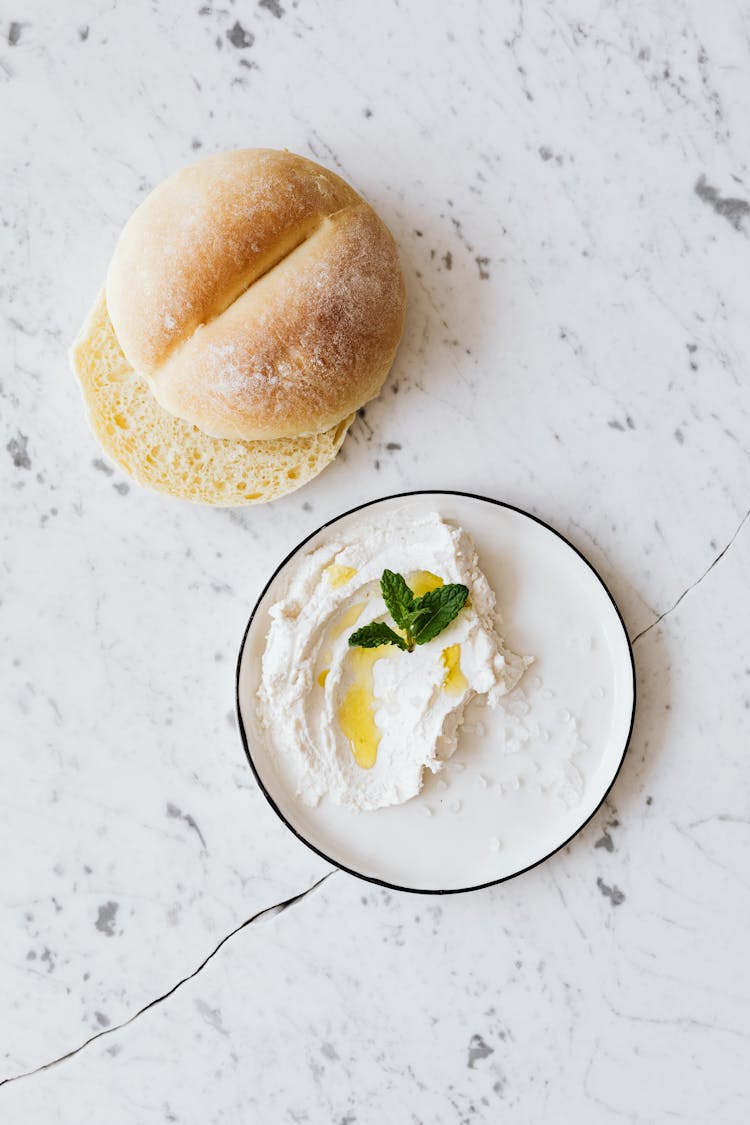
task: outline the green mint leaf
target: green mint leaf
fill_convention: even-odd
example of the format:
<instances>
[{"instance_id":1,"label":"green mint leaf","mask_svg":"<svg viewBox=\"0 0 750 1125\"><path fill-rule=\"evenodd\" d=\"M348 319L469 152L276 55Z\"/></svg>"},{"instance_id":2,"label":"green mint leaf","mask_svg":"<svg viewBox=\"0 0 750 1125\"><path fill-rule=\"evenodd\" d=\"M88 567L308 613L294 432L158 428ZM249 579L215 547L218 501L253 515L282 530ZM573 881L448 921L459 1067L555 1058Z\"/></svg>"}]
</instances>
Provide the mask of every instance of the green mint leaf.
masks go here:
<instances>
[{"instance_id":1,"label":"green mint leaf","mask_svg":"<svg viewBox=\"0 0 750 1125\"><path fill-rule=\"evenodd\" d=\"M383 573L380 582L382 595L388 610L397 625L401 628L407 630L410 624L410 616L414 601L414 595L403 577L399 574L386 569Z\"/></svg>"},{"instance_id":2,"label":"green mint leaf","mask_svg":"<svg viewBox=\"0 0 750 1125\"><path fill-rule=\"evenodd\" d=\"M411 629L416 644L422 645L433 639L451 623L464 606L468 596L468 588L461 584L448 584L430 591L414 602Z\"/></svg>"},{"instance_id":3,"label":"green mint leaf","mask_svg":"<svg viewBox=\"0 0 750 1125\"><path fill-rule=\"evenodd\" d=\"M395 645L402 650L407 650L407 645L403 638L399 635L384 622L373 622L360 628L350 635L348 642L350 647L374 648L384 645Z\"/></svg>"}]
</instances>

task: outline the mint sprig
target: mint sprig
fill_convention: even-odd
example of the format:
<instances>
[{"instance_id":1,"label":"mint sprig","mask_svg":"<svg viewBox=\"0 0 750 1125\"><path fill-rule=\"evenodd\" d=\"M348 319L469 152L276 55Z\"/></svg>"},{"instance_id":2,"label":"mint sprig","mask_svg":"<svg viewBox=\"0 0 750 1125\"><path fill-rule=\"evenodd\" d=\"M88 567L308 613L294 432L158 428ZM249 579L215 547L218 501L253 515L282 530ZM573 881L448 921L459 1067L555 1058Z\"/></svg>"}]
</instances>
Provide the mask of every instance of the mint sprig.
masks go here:
<instances>
[{"instance_id":1,"label":"mint sprig","mask_svg":"<svg viewBox=\"0 0 750 1125\"><path fill-rule=\"evenodd\" d=\"M393 644L403 650L407 650L407 644L404 639L384 622L373 622L355 631L349 638L349 646L353 647L374 648L384 645Z\"/></svg>"},{"instance_id":2,"label":"mint sprig","mask_svg":"<svg viewBox=\"0 0 750 1125\"><path fill-rule=\"evenodd\" d=\"M449 584L429 591L414 602L412 627L414 638L417 644L424 644L433 639L449 625L463 608L468 596L468 588L460 584Z\"/></svg>"},{"instance_id":3,"label":"mint sprig","mask_svg":"<svg viewBox=\"0 0 750 1125\"><path fill-rule=\"evenodd\" d=\"M465 605L468 595L468 588L461 584L448 584L434 589L417 598L401 574L385 569L381 577L380 586L385 604L396 625L405 635L401 635L384 622L374 622L355 631L348 639L349 646L371 648L392 644L404 651L412 652L416 645L422 645L433 639L451 623Z\"/></svg>"},{"instance_id":4,"label":"mint sprig","mask_svg":"<svg viewBox=\"0 0 750 1125\"><path fill-rule=\"evenodd\" d=\"M409 623L409 617L414 605L415 597L405 580L400 574L384 569L380 582L382 595L388 610L398 627L407 630Z\"/></svg>"}]
</instances>

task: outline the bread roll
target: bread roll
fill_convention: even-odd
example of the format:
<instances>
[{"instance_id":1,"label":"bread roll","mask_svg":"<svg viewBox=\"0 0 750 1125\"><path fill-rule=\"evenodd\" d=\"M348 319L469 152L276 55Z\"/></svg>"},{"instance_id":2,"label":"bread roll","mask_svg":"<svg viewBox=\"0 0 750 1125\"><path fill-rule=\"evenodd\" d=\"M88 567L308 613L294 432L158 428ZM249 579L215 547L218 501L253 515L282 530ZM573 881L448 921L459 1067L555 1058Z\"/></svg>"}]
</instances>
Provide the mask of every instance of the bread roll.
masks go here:
<instances>
[{"instance_id":1,"label":"bread roll","mask_svg":"<svg viewBox=\"0 0 750 1125\"><path fill-rule=\"evenodd\" d=\"M191 424L169 414L158 404L144 378L136 373L122 351L108 315L103 291L99 296L71 350L71 361L82 390L91 425L105 452L140 484L185 500L221 506L236 506L273 500L305 484L334 459L344 439L353 414L322 434L296 439L285 438L263 441L229 440L210 437Z\"/></svg>"},{"instance_id":2,"label":"bread roll","mask_svg":"<svg viewBox=\"0 0 750 1125\"><path fill-rule=\"evenodd\" d=\"M120 237L106 278L106 301L115 333L130 366L142 375L163 409L215 438L249 441L306 437L330 432L379 392L395 355L403 326L404 285L395 244L385 225L349 185L327 169L291 153L259 149L219 154L188 167L156 188L134 213Z\"/></svg>"}]
</instances>

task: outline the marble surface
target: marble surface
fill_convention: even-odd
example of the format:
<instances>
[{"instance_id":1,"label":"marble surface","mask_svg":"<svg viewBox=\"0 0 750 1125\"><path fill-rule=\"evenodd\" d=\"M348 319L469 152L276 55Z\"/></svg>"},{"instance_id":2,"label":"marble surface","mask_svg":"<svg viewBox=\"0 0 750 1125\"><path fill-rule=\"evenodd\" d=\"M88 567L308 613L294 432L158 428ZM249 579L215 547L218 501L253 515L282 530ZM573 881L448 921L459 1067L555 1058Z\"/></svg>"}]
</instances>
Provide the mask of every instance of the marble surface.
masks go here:
<instances>
[{"instance_id":1,"label":"marble surface","mask_svg":"<svg viewBox=\"0 0 750 1125\"><path fill-rule=\"evenodd\" d=\"M750 922L747 607L750 524L747 274L750 222L748 18L741 2L447 4L279 1L209 3L7 0L0 29L3 108L1 444L0 934L0 1121L5 1122L395 1122L745 1122L750 1094L747 929ZM233 718L233 663L249 609L277 560L321 521L362 500L417 486L462 488L501 497L537 513L573 539L611 583L635 643L640 704L630 753L608 805L566 850L523 878L475 895L441 899L389 894L330 869L279 825L250 778ZM288 147L333 166L367 194L393 229L402 251L410 302L404 342L384 395L357 420L337 462L307 488L269 507L230 512L182 506L132 487L101 455L87 429L65 352L100 282L119 227L150 186L199 154L252 144Z\"/></svg>"}]
</instances>

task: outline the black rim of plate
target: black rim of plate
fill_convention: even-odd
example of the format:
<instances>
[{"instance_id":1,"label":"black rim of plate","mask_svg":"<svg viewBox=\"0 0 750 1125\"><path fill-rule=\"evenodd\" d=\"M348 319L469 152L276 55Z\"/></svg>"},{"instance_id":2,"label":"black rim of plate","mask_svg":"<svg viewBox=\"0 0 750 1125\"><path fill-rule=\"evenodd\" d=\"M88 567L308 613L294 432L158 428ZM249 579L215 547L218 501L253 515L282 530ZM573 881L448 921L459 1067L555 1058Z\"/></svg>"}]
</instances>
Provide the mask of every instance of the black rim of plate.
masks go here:
<instances>
[{"instance_id":1,"label":"black rim of plate","mask_svg":"<svg viewBox=\"0 0 750 1125\"><path fill-rule=\"evenodd\" d=\"M481 890L509 881L539 866L568 845L590 822L599 811L612 789L621 771L632 736L636 707L636 680L633 650L622 615L608 587L594 566L573 543L539 517L512 504L489 497L465 491L445 489L421 489L377 498L355 506L325 522L309 534L286 555L267 581L252 610L241 641L235 674L235 703L239 730L247 759L258 786L272 809L289 831L308 848L334 867L367 882L395 891L428 895L458 894ZM420 496L455 496L479 501L510 510L535 522L564 542L578 557L597 579L610 601L622 628L630 661L632 697L630 721L621 756L613 776L596 807L567 838L541 858L514 872L486 882L462 887L437 889L403 886L351 868L330 856L307 839L283 813L266 787L253 760L240 705L240 675L246 642L256 614L269 588L278 575L297 554L318 534L349 516L378 504L394 500L413 498Z\"/></svg>"}]
</instances>

